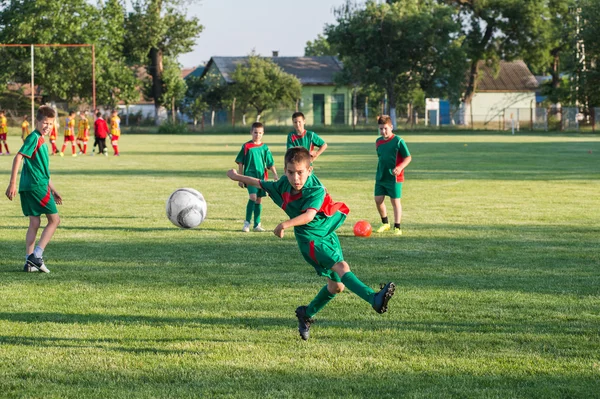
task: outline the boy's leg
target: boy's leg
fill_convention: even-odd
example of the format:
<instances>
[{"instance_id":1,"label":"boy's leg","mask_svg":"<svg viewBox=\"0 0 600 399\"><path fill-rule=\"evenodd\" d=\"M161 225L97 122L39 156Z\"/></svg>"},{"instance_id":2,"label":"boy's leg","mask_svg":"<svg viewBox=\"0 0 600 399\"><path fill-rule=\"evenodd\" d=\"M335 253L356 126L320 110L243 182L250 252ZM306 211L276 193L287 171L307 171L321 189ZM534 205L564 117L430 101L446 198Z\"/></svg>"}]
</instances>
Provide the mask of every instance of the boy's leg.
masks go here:
<instances>
[{"instance_id":1,"label":"boy's leg","mask_svg":"<svg viewBox=\"0 0 600 399\"><path fill-rule=\"evenodd\" d=\"M7 154L10 154L10 152L6 141L4 141L4 144L6 151Z\"/></svg>"},{"instance_id":2,"label":"boy's leg","mask_svg":"<svg viewBox=\"0 0 600 399\"><path fill-rule=\"evenodd\" d=\"M377 233L381 233L390 229L389 220L388 220L386 207L384 203L385 195L375 195L374 199L375 199L376 206L379 213L382 221L382 225L376 230Z\"/></svg>"},{"instance_id":3,"label":"boy's leg","mask_svg":"<svg viewBox=\"0 0 600 399\"><path fill-rule=\"evenodd\" d=\"M83 153L84 155L87 154L87 145L88 141L86 140L84 141L83 142Z\"/></svg>"},{"instance_id":4,"label":"boy's leg","mask_svg":"<svg viewBox=\"0 0 600 399\"><path fill-rule=\"evenodd\" d=\"M47 216L48 222L42 233L39 241L37 247L40 247L42 251L43 251L51 239L56 230L60 223L60 218L58 214L49 214L45 216Z\"/></svg>"},{"instance_id":5,"label":"boy's leg","mask_svg":"<svg viewBox=\"0 0 600 399\"><path fill-rule=\"evenodd\" d=\"M254 214L254 228L256 231L257 227L259 227L261 222L262 204L262 198L261 198L257 196L256 200L254 204L254 210L253 208Z\"/></svg>"},{"instance_id":6,"label":"boy's leg","mask_svg":"<svg viewBox=\"0 0 600 399\"><path fill-rule=\"evenodd\" d=\"M394 213L394 233L398 235L401 235L401 224L402 210L401 199L399 198L391 198L391 201Z\"/></svg>"},{"instance_id":7,"label":"boy's leg","mask_svg":"<svg viewBox=\"0 0 600 399\"><path fill-rule=\"evenodd\" d=\"M112 140L112 142L111 143L114 151L114 155L119 155L118 142L117 140Z\"/></svg>"},{"instance_id":8,"label":"boy's leg","mask_svg":"<svg viewBox=\"0 0 600 399\"><path fill-rule=\"evenodd\" d=\"M36 238L37 236L37 232L41 224L41 220L40 216L29 216L29 226L26 235L26 255L31 255L34 251Z\"/></svg>"},{"instance_id":9,"label":"boy's leg","mask_svg":"<svg viewBox=\"0 0 600 399\"><path fill-rule=\"evenodd\" d=\"M61 148L60 155L63 156L64 156L64 152L66 148L67 142L65 139L63 142L63 144Z\"/></svg>"},{"instance_id":10,"label":"boy's leg","mask_svg":"<svg viewBox=\"0 0 600 399\"><path fill-rule=\"evenodd\" d=\"M257 198L256 193L249 193L249 197L246 208L246 211L244 224L242 230L244 232L248 232L250 231L250 227L253 211L254 213L255 202Z\"/></svg>"},{"instance_id":11,"label":"boy's leg","mask_svg":"<svg viewBox=\"0 0 600 399\"><path fill-rule=\"evenodd\" d=\"M57 153L58 150L56 144L56 140L51 140L52 149L52 153L53 155Z\"/></svg>"},{"instance_id":12,"label":"boy's leg","mask_svg":"<svg viewBox=\"0 0 600 399\"><path fill-rule=\"evenodd\" d=\"M327 283L319 292L307 307L306 314L310 319L326 306L328 302L335 298L336 294L342 292L345 286L340 282L334 281L328 278Z\"/></svg>"}]
</instances>

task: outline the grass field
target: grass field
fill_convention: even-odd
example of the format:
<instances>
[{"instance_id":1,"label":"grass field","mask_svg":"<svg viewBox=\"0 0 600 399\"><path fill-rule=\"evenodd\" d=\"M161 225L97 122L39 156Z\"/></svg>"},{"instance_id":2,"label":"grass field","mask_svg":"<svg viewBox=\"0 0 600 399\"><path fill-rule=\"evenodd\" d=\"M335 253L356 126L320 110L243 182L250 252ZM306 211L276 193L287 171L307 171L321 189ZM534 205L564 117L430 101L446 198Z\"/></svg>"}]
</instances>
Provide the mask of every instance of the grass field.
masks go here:
<instances>
[{"instance_id":1,"label":"grass field","mask_svg":"<svg viewBox=\"0 0 600 399\"><path fill-rule=\"evenodd\" d=\"M346 259L359 277L373 287L391 278L399 287L387 313L379 316L351 292L343 292L318 315L309 341L300 341L294 309L309 302L324 283L302 259L291 233L281 241L269 233L240 233L247 194L224 176L247 135L123 136L120 157L52 157L53 182L63 196L62 223L45 253L49 275L22 273L26 221L17 202L0 201L0 397L63 398L311 397L384 398L600 398L600 137L588 135L538 135L534 136L406 134L405 139L413 156L404 189L404 236L352 237L352 224L361 218L379 222L372 198L375 135L325 136L330 146L316 164L316 172L336 200L344 200L352 211L339 233ZM198 230L178 230L166 219L164 209L166 197L178 187L193 187L204 193L209 205L208 218ZM281 174L285 136L266 134L264 139L274 153ZM262 225L271 229L286 216L266 199ZM5 190L13 157L0 157L1 190ZM11 135L9 142L15 152L21 140Z\"/></svg>"}]
</instances>

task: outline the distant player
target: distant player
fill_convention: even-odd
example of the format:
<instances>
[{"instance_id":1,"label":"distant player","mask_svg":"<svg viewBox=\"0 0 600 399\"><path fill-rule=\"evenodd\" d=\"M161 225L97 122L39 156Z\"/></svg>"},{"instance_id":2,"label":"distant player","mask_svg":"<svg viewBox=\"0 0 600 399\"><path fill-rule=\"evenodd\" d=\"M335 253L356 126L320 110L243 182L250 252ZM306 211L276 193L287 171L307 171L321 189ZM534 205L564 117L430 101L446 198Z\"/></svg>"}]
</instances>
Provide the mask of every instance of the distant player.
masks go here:
<instances>
[{"instance_id":1,"label":"distant player","mask_svg":"<svg viewBox=\"0 0 600 399\"><path fill-rule=\"evenodd\" d=\"M89 122L85 114L85 111L80 111L79 118L78 131L77 140L77 144L80 150L79 154L87 154L87 145L89 137Z\"/></svg>"},{"instance_id":2,"label":"distant player","mask_svg":"<svg viewBox=\"0 0 600 399\"><path fill-rule=\"evenodd\" d=\"M67 145L67 141L71 143L72 151L72 156L75 157L77 156L75 144L75 122L76 124L75 117L75 111L71 111L65 120L64 140L60 155L62 157L64 156L64 152Z\"/></svg>"},{"instance_id":3,"label":"distant player","mask_svg":"<svg viewBox=\"0 0 600 399\"><path fill-rule=\"evenodd\" d=\"M7 125L7 117L6 119L4 110L0 110L0 155L3 155L2 150L2 145L3 143L6 150L6 154L10 156L10 152L6 141L7 139L7 132L8 134Z\"/></svg>"},{"instance_id":4,"label":"distant player","mask_svg":"<svg viewBox=\"0 0 600 399\"><path fill-rule=\"evenodd\" d=\"M383 313L387 310L388 301L394 293L395 287L394 283L389 282L377 294L353 274L344 259L339 241L335 231L343 224L349 211L348 207L342 202L334 203L323 185L311 185L309 177L312 172L311 160L313 159L308 150L302 147L295 147L287 150L284 158L285 175L275 182L271 182L241 175L233 168L226 174L231 179L266 191L274 202L291 218L281 223L275 228L274 233L277 237L283 238L285 230L294 227L295 236L300 250L306 262L313 266L317 275L327 277L327 283L307 306L301 306L296 309L296 314L299 324L300 337L305 340L309 338L309 330L313 317L331 300L346 287L371 305L376 312Z\"/></svg>"},{"instance_id":5,"label":"distant player","mask_svg":"<svg viewBox=\"0 0 600 399\"><path fill-rule=\"evenodd\" d=\"M98 144L99 154L103 154L108 157L108 151L106 147L106 143L105 141L108 134L109 130L108 126L106 122L103 118L101 112L96 112L96 120L94 123L94 129L96 140Z\"/></svg>"},{"instance_id":6,"label":"distant player","mask_svg":"<svg viewBox=\"0 0 600 399\"><path fill-rule=\"evenodd\" d=\"M393 134L393 127L390 116L383 115L378 118L379 130L381 136L376 139L376 150L378 157L378 163L375 182L374 195L375 202L383 224L377 229L377 233L381 233L391 228L388 218L384 201L386 195L390 198L394 214L394 226L393 233L396 235L402 235L401 225L402 209L401 203L402 189L402 185L404 181L404 169L411 162L412 158L406 145L403 139Z\"/></svg>"},{"instance_id":7,"label":"distant player","mask_svg":"<svg viewBox=\"0 0 600 399\"><path fill-rule=\"evenodd\" d=\"M57 140L59 128L59 121L58 116L56 119L55 117L55 122L49 135L50 141L52 148L51 156L52 155L58 154L58 150L56 142Z\"/></svg>"},{"instance_id":8,"label":"distant player","mask_svg":"<svg viewBox=\"0 0 600 399\"><path fill-rule=\"evenodd\" d=\"M266 144L262 143L262 137L264 133L264 128L263 124L259 122L252 123L251 132L252 139L242 145L242 147L235 160L239 168L239 174L260 179L267 179L267 170L271 170L276 181L278 178L271 151ZM249 233L253 212L254 214L254 225L253 230L256 232L263 232L266 230L261 226L262 198L266 196L265 190L251 186L247 186L240 182L240 187L247 188L249 195L249 199L246 208L246 217L241 231Z\"/></svg>"},{"instance_id":9,"label":"distant player","mask_svg":"<svg viewBox=\"0 0 600 399\"><path fill-rule=\"evenodd\" d=\"M6 195L10 201L15 197L17 192L16 181L20 166L23 161L18 191L20 196L22 210L24 215L29 217L29 225L26 235L26 262L23 270L30 273L39 271L49 273L42 256L45 248L51 239L60 222L56 204L62 204L62 197L55 189L50 176L49 168L48 149L44 142L44 137L51 132L56 115L54 110L47 106L43 106L38 109L35 123L36 129L26 138L25 142L15 157L12 166L9 185L6 190ZM48 221L36 246L35 244L37 233L41 223L41 214L46 215Z\"/></svg>"},{"instance_id":10,"label":"distant player","mask_svg":"<svg viewBox=\"0 0 600 399\"><path fill-rule=\"evenodd\" d=\"M121 134L120 123L120 119L117 113L117 110L113 110L111 114L110 123L110 134L111 142L114 152L114 156L119 156L118 140Z\"/></svg>"},{"instance_id":11,"label":"distant player","mask_svg":"<svg viewBox=\"0 0 600 399\"><path fill-rule=\"evenodd\" d=\"M311 163L315 161L327 148L327 143L316 133L312 131L307 131L305 128L305 115L301 112L295 112L292 116L294 131L288 134L286 145L286 149L299 146L307 149L311 155ZM310 183L321 184L314 172L310 175Z\"/></svg>"},{"instance_id":12,"label":"distant player","mask_svg":"<svg viewBox=\"0 0 600 399\"><path fill-rule=\"evenodd\" d=\"M23 142L24 142L26 138L30 133L30 126L29 124L27 115L24 115L23 120L21 125L22 131L22 135L21 135Z\"/></svg>"}]
</instances>

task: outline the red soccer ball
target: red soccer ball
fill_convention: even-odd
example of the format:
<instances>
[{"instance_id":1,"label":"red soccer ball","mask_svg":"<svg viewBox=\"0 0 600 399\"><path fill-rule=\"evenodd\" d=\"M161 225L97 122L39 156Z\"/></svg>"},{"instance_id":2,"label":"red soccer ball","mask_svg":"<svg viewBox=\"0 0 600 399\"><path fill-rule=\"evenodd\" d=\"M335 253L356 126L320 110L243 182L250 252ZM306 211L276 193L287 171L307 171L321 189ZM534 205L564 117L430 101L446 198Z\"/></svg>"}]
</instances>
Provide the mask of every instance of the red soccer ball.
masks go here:
<instances>
[{"instance_id":1,"label":"red soccer ball","mask_svg":"<svg viewBox=\"0 0 600 399\"><path fill-rule=\"evenodd\" d=\"M370 236L372 232L372 228L369 222L364 220L360 220L354 225L353 232L354 230L354 235L358 237L368 237Z\"/></svg>"}]
</instances>

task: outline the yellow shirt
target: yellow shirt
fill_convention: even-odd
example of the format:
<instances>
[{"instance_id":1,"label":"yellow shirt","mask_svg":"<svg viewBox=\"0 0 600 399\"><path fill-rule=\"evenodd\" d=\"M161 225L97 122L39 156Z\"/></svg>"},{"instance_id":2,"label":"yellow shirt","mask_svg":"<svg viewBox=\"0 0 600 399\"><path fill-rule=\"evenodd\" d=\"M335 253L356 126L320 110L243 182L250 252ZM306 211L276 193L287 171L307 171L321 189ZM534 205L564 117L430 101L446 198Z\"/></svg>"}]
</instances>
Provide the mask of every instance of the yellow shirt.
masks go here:
<instances>
[{"instance_id":1,"label":"yellow shirt","mask_svg":"<svg viewBox=\"0 0 600 399\"><path fill-rule=\"evenodd\" d=\"M75 118L71 118L67 117L65 121L66 123L65 125L64 136L69 136L73 135L75 124Z\"/></svg>"},{"instance_id":2,"label":"yellow shirt","mask_svg":"<svg viewBox=\"0 0 600 399\"><path fill-rule=\"evenodd\" d=\"M7 120L5 116L2 116L0 119L0 134L8 133L7 132Z\"/></svg>"},{"instance_id":3,"label":"yellow shirt","mask_svg":"<svg viewBox=\"0 0 600 399\"><path fill-rule=\"evenodd\" d=\"M114 136L120 136L120 118L117 116L115 116L110 118L110 126L111 134Z\"/></svg>"},{"instance_id":4,"label":"yellow shirt","mask_svg":"<svg viewBox=\"0 0 600 399\"><path fill-rule=\"evenodd\" d=\"M29 125L28 121L23 121L22 124L22 138L25 139L30 133L29 129Z\"/></svg>"},{"instance_id":5,"label":"yellow shirt","mask_svg":"<svg viewBox=\"0 0 600 399\"><path fill-rule=\"evenodd\" d=\"M78 131L78 135L83 135L86 133L84 132L89 130L89 123L88 119L84 117L79 119Z\"/></svg>"}]
</instances>

